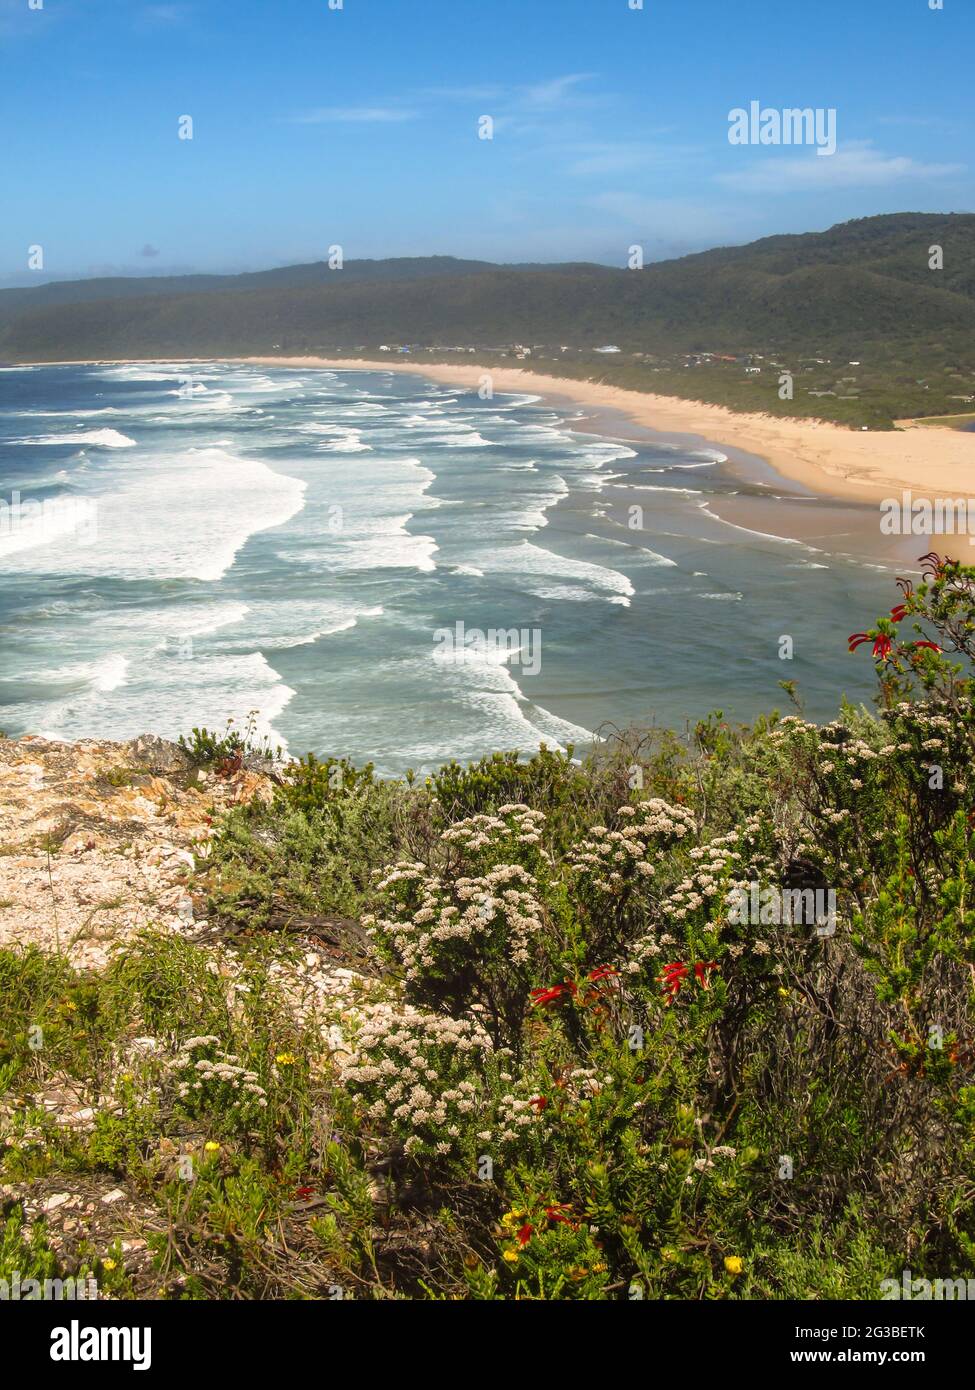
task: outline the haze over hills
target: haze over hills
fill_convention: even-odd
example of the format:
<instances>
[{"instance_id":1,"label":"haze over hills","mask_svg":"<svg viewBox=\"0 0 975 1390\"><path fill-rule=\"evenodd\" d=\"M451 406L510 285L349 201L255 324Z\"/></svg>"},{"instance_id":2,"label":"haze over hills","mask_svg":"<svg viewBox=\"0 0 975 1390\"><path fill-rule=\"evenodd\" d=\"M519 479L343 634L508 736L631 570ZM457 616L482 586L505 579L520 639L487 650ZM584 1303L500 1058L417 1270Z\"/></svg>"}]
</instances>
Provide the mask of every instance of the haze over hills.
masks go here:
<instances>
[{"instance_id":1,"label":"haze over hills","mask_svg":"<svg viewBox=\"0 0 975 1390\"><path fill-rule=\"evenodd\" d=\"M22 287L0 290L0 319L8 319L14 312L44 305L76 303L94 300L223 291L243 291L274 287L297 287L321 284L329 273L328 262L320 261L237 274L196 274L100 277L57 280L34 287ZM429 276L473 273L496 268L492 263L444 256L348 261L342 269L347 281L424 278Z\"/></svg>"},{"instance_id":2,"label":"haze over hills","mask_svg":"<svg viewBox=\"0 0 975 1390\"><path fill-rule=\"evenodd\" d=\"M662 357L664 371L677 353L789 355L803 359L868 359L905 394L901 413L938 413L959 372L964 384L949 399L962 399L971 389L975 336L975 215L906 213L860 219L817 233L769 237L744 246L720 248L632 271L591 264L503 265L441 257L346 262L340 271L319 262L242 275L82 280L0 292L0 356L18 361L121 357L328 353L403 344L418 348L472 347L485 354L523 343L584 356L610 342L623 350L614 372L636 353ZM944 269L929 268L932 246L943 247ZM952 379L931 395L932 374L945 370Z\"/></svg>"}]
</instances>

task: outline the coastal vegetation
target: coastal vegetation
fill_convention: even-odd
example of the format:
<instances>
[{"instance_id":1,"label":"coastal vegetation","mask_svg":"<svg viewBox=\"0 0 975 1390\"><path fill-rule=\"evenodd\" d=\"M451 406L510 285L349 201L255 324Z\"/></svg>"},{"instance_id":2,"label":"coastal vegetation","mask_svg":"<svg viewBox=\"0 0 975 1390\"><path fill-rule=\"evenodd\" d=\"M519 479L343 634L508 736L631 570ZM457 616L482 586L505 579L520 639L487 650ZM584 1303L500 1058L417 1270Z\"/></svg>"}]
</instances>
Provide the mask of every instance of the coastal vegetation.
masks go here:
<instances>
[{"instance_id":1,"label":"coastal vegetation","mask_svg":"<svg viewBox=\"0 0 975 1390\"><path fill-rule=\"evenodd\" d=\"M861 219L818 233L776 237L655 263L648 243L640 271L588 264L501 266L439 257L294 266L242 276L169 277L68 282L0 292L0 356L12 361L313 355L375 355L392 344L424 363L462 360L524 366L748 410L832 420L859 427L890 428L897 419L959 414L975 397L975 215L902 213ZM779 396L782 371L794 378L792 398ZM934 249L941 248L942 269L931 268ZM609 343L621 350L612 356L596 351Z\"/></svg>"},{"instance_id":2,"label":"coastal vegetation","mask_svg":"<svg viewBox=\"0 0 975 1390\"><path fill-rule=\"evenodd\" d=\"M503 752L423 778L382 779L337 757L275 765L238 735L195 730L183 745L191 761L230 777L251 760L273 771L273 794L222 810L196 860L192 887L207 929L145 933L120 945L106 970L85 972L28 944L0 952L0 1274L94 1276L108 1294L174 1298L532 1299L876 1299L886 1279L975 1275L975 787L975 568L931 554L917 587L905 581L890 613L848 639L852 660L873 659L879 680L876 710L844 705L829 725L775 712L742 729L715 714L685 733L612 732L583 760L546 748L527 759ZM25 1193L100 1181L143 1213L133 1233L150 1257L137 1262L92 1219L73 1269L63 1267L40 1219L24 1226ZM334 965L335 992L313 995L301 987L309 951ZM60 1124L46 1098L69 1093L86 1121Z\"/></svg>"}]
</instances>

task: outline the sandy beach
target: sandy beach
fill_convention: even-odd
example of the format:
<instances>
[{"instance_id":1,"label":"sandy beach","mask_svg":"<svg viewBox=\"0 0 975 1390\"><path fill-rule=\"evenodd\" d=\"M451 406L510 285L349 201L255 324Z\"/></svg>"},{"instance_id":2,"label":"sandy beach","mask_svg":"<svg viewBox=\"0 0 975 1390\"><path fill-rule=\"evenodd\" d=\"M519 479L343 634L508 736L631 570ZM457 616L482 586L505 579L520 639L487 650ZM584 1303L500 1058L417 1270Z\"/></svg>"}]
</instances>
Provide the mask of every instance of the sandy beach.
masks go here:
<instances>
[{"instance_id":1,"label":"sandy beach","mask_svg":"<svg viewBox=\"0 0 975 1390\"><path fill-rule=\"evenodd\" d=\"M872 502L909 490L922 497L975 497L975 434L938 427L908 425L893 432L856 432L831 423L735 412L723 407L512 368L489 368L474 364L438 364L390 358L376 360L276 357L236 359L271 366L381 369L418 374L448 384L474 388L489 369L495 390L503 392L533 392L570 398L582 405L623 412L639 425L656 431L700 435L712 442L762 457L780 474L815 492L849 501Z\"/></svg>"}]
</instances>

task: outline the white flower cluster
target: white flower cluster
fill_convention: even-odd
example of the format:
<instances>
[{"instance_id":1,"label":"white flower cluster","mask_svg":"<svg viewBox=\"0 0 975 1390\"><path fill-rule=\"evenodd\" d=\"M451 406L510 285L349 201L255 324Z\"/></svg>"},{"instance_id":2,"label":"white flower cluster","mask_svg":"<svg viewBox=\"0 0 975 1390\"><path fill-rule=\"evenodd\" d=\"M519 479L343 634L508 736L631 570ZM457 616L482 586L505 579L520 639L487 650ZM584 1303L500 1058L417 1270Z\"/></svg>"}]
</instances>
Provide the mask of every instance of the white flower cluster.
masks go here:
<instances>
[{"instance_id":1,"label":"white flower cluster","mask_svg":"<svg viewBox=\"0 0 975 1390\"><path fill-rule=\"evenodd\" d=\"M485 1143L514 1144L528 1132L547 1129L547 1118L539 1096L531 1097L519 1097L509 1092L501 1096L497 1109L497 1124L495 1130L485 1130L478 1133L478 1139Z\"/></svg>"},{"instance_id":2,"label":"white flower cluster","mask_svg":"<svg viewBox=\"0 0 975 1390\"><path fill-rule=\"evenodd\" d=\"M709 1171L715 1167L713 1157L719 1157L732 1159L736 1157L737 1150L730 1146L720 1145L710 1150L710 1156L701 1156L695 1159L693 1165L694 1169L699 1172Z\"/></svg>"},{"instance_id":3,"label":"white flower cluster","mask_svg":"<svg viewBox=\"0 0 975 1390\"><path fill-rule=\"evenodd\" d=\"M210 1035L186 1039L170 1067L175 1083L176 1097L194 1112L204 1105L235 1113L238 1119L245 1120L250 1113L267 1108L267 1092L259 1085L256 1073L240 1065L238 1059L220 1048L220 1038Z\"/></svg>"},{"instance_id":4,"label":"white flower cluster","mask_svg":"<svg viewBox=\"0 0 975 1390\"><path fill-rule=\"evenodd\" d=\"M718 936L725 934L727 912L735 889L748 891L752 882L762 880L769 875L773 865L770 858L754 846L766 827L761 819L756 816L749 819L740 830L717 836L706 844L689 850L689 858L696 863L693 872L677 883L657 909L661 923L695 927ZM667 931L660 934L651 930L636 943L628 967L631 971L664 954L664 949L678 944L673 934ZM750 949L758 954L766 954L769 949L767 942L756 938L754 924L748 927ZM742 955L745 946L732 944L729 948L733 956Z\"/></svg>"},{"instance_id":5,"label":"white flower cluster","mask_svg":"<svg viewBox=\"0 0 975 1390\"><path fill-rule=\"evenodd\" d=\"M648 857L648 850L661 848L661 841L681 840L696 828L695 818L687 808L673 806L657 797L635 806L626 804L617 812L624 825L621 830L610 830L604 826L593 827L587 837L569 857L569 863L585 883L604 893L612 894L621 892L625 883L653 878L656 870Z\"/></svg>"},{"instance_id":6,"label":"white flower cluster","mask_svg":"<svg viewBox=\"0 0 975 1390\"><path fill-rule=\"evenodd\" d=\"M782 718L769 735L770 742L775 744L804 735L811 735L817 738L820 732L818 726L797 716L792 715Z\"/></svg>"},{"instance_id":7,"label":"white flower cluster","mask_svg":"<svg viewBox=\"0 0 975 1390\"><path fill-rule=\"evenodd\" d=\"M494 847L506 841L527 847L540 846L545 819L544 814L519 803L510 803L499 807L496 815L480 814L452 825L440 836L443 843L456 845L470 854Z\"/></svg>"},{"instance_id":8,"label":"white flower cluster","mask_svg":"<svg viewBox=\"0 0 975 1390\"><path fill-rule=\"evenodd\" d=\"M370 934L385 939L404 966L407 980L416 981L432 970L448 972L473 956L499 955L508 965L522 967L530 963L532 942L543 929L543 914L534 877L522 864L501 863L478 875L453 878L431 872L419 863L400 863L380 881L379 890L389 893L394 902L388 915L362 919ZM542 815L518 804L501 808L508 818L478 816L456 824L441 835L445 843L479 851L511 839L512 830L519 844L535 845L540 837Z\"/></svg>"},{"instance_id":9,"label":"white flower cluster","mask_svg":"<svg viewBox=\"0 0 975 1390\"><path fill-rule=\"evenodd\" d=\"M457 1155L463 1140L485 1124L489 1103L484 1074L485 1062L493 1053L492 1041L479 1024L405 1006L393 1013L383 1004L367 1008L358 1029L353 1052L339 1059L340 1079L362 1104L368 1117L405 1141L404 1148L408 1154Z\"/></svg>"},{"instance_id":10,"label":"white flower cluster","mask_svg":"<svg viewBox=\"0 0 975 1390\"><path fill-rule=\"evenodd\" d=\"M964 730L959 727L957 719L924 706L901 702L893 709L881 711L879 718L892 727L886 741L880 741L874 747L861 736L848 734L841 721L835 721L820 728L794 717L784 718L770 736L770 741L774 744L804 736L810 753L817 761L818 771L825 776L846 772L851 790L862 791L865 785L863 778L868 764L896 758L897 754L932 753L944 758L953 752L964 763L968 757Z\"/></svg>"}]
</instances>

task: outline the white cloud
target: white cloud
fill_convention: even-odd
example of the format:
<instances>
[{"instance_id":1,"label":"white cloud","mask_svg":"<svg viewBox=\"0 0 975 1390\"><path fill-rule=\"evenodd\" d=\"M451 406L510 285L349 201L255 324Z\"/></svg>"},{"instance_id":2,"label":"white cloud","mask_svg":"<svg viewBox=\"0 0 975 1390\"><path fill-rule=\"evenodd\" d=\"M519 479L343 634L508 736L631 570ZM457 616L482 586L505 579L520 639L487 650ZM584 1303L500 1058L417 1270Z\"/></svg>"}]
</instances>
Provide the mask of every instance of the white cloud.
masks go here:
<instances>
[{"instance_id":1,"label":"white cloud","mask_svg":"<svg viewBox=\"0 0 975 1390\"><path fill-rule=\"evenodd\" d=\"M562 107L577 96L576 90L580 84L590 80L595 74L589 73L567 75L544 81L518 89L517 100L527 107L534 109L554 109Z\"/></svg>"},{"instance_id":2,"label":"white cloud","mask_svg":"<svg viewBox=\"0 0 975 1390\"><path fill-rule=\"evenodd\" d=\"M730 208L713 199L704 202L673 196L653 197L627 191L606 191L587 199L588 205L599 210L614 222L619 230L622 264L630 241L641 243L648 261L683 252L690 248L703 249L711 246L743 242L762 231L761 209L757 206L744 216L739 210L733 214Z\"/></svg>"},{"instance_id":3,"label":"white cloud","mask_svg":"<svg viewBox=\"0 0 975 1390\"><path fill-rule=\"evenodd\" d=\"M906 156L892 156L875 149L870 141L857 141L841 146L833 156L820 157L814 147L801 155L786 155L771 147L761 162L739 172L727 172L716 175L714 180L726 187L746 192L779 193L801 192L850 187L860 188L884 186L910 179L941 178L960 171L965 167L958 164L923 163Z\"/></svg>"},{"instance_id":4,"label":"white cloud","mask_svg":"<svg viewBox=\"0 0 975 1390\"><path fill-rule=\"evenodd\" d=\"M688 161L702 152L694 147L637 142L589 141L578 143L561 151L571 159L566 169L569 174L583 176L625 173L642 169L678 166L686 168ZM669 128L662 128L657 132L650 133L666 134Z\"/></svg>"},{"instance_id":5,"label":"white cloud","mask_svg":"<svg viewBox=\"0 0 975 1390\"><path fill-rule=\"evenodd\" d=\"M497 84L474 84L465 86L442 87L422 89L419 93L420 97L459 102L493 100L504 96L505 90Z\"/></svg>"},{"instance_id":6,"label":"white cloud","mask_svg":"<svg viewBox=\"0 0 975 1390\"><path fill-rule=\"evenodd\" d=\"M412 109L401 107L362 106L364 107L330 107L316 108L291 118L292 122L298 124L318 124L335 122L372 124L379 123L398 123L415 119L417 113Z\"/></svg>"},{"instance_id":7,"label":"white cloud","mask_svg":"<svg viewBox=\"0 0 975 1390\"><path fill-rule=\"evenodd\" d=\"M497 83L486 83L422 89L417 96L435 101L493 102L504 112L536 115L600 103L598 97L579 91L581 85L593 79L597 75L592 73L573 73L530 83L507 87Z\"/></svg>"}]
</instances>

